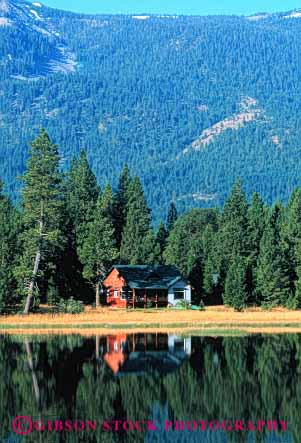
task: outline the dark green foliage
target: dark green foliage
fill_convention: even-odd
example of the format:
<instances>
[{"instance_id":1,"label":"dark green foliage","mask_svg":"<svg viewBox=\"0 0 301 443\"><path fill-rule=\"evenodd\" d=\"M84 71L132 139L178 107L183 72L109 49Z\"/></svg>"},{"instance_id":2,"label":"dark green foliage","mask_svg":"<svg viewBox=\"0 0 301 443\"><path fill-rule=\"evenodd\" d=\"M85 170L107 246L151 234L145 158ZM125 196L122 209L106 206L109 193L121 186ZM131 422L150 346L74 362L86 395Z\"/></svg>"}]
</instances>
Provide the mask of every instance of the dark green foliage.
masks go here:
<instances>
[{"instance_id":1,"label":"dark green foliage","mask_svg":"<svg viewBox=\"0 0 301 443\"><path fill-rule=\"evenodd\" d=\"M68 213L71 223L74 228L76 246L78 247L82 246L85 229L85 225L93 218L93 213L100 190L97 184L96 178L91 169L87 158L86 151L82 150L78 159L72 159L70 170L67 175L66 188L66 200Z\"/></svg>"},{"instance_id":2,"label":"dark green foliage","mask_svg":"<svg viewBox=\"0 0 301 443\"><path fill-rule=\"evenodd\" d=\"M216 211L209 209L195 209L179 218L169 236L166 249L164 255L165 262L168 264L173 264L178 267L182 274L189 279L199 295L202 290L202 279L203 281L202 271L204 259L203 238L205 228L209 225L215 226L217 222L217 215Z\"/></svg>"},{"instance_id":3,"label":"dark green foliage","mask_svg":"<svg viewBox=\"0 0 301 443\"><path fill-rule=\"evenodd\" d=\"M217 280L214 286L218 286L222 292L225 288L225 279L229 269L236 256L247 257L248 253L248 205L245 194L242 188L241 180L239 178L234 185L229 196L226 201L223 211L220 218L218 234L213 239L206 265L206 276L209 272L209 279L206 277L206 284L207 290L210 290L210 279L212 284L210 274L215 273Z\"/></svg>"},{"instance_id":4,"label":"dark green foliage","mask_svg":"<svg viewBox=\"0 0 301 443\"><path fill-rule=\"evenodd\" d=\"M111 267L118 257L118 252L114 235L114 229L112 217L113 205L113 194L110 185L107 185L102 194L98 199L93 215L92 220L87 224L84 238L82 245L79 249L79 255L83 268L83 276L94 285L96 293L96 307L100 302L100 297L99 288L102 281L105 277Z\"/></svg>"},{"instance_id":5,"label":"dark green foliage","mask_svg":"<svg viewBox=\"0 0 301 443\"><path fill-rule=\"evenodd\" d=\"M283 247L289 266L290 273L289 274L291 291L294 295L292 305L296 308L301 308L301 254L300 256L301 248L301 193L300 189L295 189L292 194L288 204L287 210L285 212L285 218L282 227L282 235Z\"/></svg>"},{"instance_id":6,"label":"dark green foliage","mask_svg":"<svg viewBox=\"0 0 301 443\"><path fill-rule=\"evenodd\" d=\"M30 156L27 163L27 170L23 178L24 186L22 192L22 217L23 231L21 236L22 250L18 265L15 270L15 274L18 279L20 294L28 294L30 284L37 295L45 295L51 278L55 283L60 277L60 272L57 266L63 250L65 239L62 234L64 207L62 181L62 176L59 170L59 156L57 147L51 141L45 130L42 130L36 140L31 143ZM33 270L34 263L38 264L35 274Z\"/></svg>"},{"instance_id":7,"label":"dark green foliage","mask_svg":"<svg viewBox=\"0 0 301 443\"><path fill-rule=\"evenodd\" d=\"M150 210L147 205L141 183L138 177L134 177L132 180L128 189L128 202L126 208L126 222L122 237L120 256L122 262L130 264L151 264L155 262L159 254L159 250L156 247L154 235L151 228L151 219Z\"/></svg>"},{"instance_id":8,"label":"dark green foliage","mask_svg":"<svg viewBox=\"0 0 301 443\"><path fill-rule=\"evenodd\" d=\"M73 162L64 182L59 166L58 148L52 144L46 132L42 130L38 138L33 142L22 192L21 225L18 220L19 215L7 198L0 194L0 215L1 219L0 238L2 264L0 268L0 311L17 306L21 295L28 297L30 286L32 294L31 307L37 307L40 299L56 305L61 298L73 296L86 303L91 302L91 285L95 291L96 306L100 304L101 284L113 264L118 262L128 264L173 264L193 286L194 303L218 304L222 302L239 310L248 305L261 305L267 307L282 305L294 309L301 308L301 192L297 189L293 192L287 207L277 203L272 209L266 207L256 192L248 205L240 180L235 183L222 211L208 208L196 208L178 217L169 233L162 221L154 235L150 212L139 177L132 178L127 166L123 169L116 194L108 183L100 196L95 177L90 168L84 151ZM175 206L171 207L169 221L176 218ZM37 271L33 272L33 265L39 257ZM120 248L117 243L121 235L122 239ZM16 292L16 281L19 285Z\"/></svg>"},{"instance_id":9,"label":"dark green foliage","mask_svg":"<svg viewBox=\"0 0 301 443\"><path fill-rule=\"evenodd\" d=\"M256 293L256 279L255 272L259 255L260 246L260 242L264 231L266 211L261 197L257 193L253 193L248 212L248 222L247 239L248 257L246 274L247 272L247 283L248 299L249 303L253 303L258 304L260 301L260 295Z\"/></svg>"},{"instance_id":10,"label":"dark green foliage","mask_svg":"<svg viewBox=\"0 0 301 443\"><path fill-rule=\"evenodd\" d=\"M280 235L283 211L282 206L276 205L268 212L266 219L265 226L262 238L260 242L260 250L258 259L258 263L256 271L256 291L259 295L263 304L274 305L285 304L290 293L289 268Z\"/></svg>"},{"instance_id":11,"label":"dark green foliage","mask_svg":"<svg viewBox=\"0 0 301 443\"><path fill-rule=\"evenodd\" d=\"M221 222L220 239L224 254L225 260L224 265L227 270L229 264L237 254L243 256L247 254L248 228L248 206L245 194L242 189L242 185L240 179L234 185L230 194L225 203Z\"/></svg>"},{"instance_id":12,"label":"dark green foliage","mask_svg":"<svg viewBox=\"0 0 301 443\"><path fill-rule=\"evenodd\" d=\"M81 150L79 157L72 160L70 168L66 175L65 185L66 207L66 229L65 235L67 243L63 260L63 265L65 274L66 286L65 290L66 296L74 295L85 300L85 302L91 301L91 289L87 283L83 276L83 266L79 259L79 252L85 239L87 224L92 220L97 200L100 190L95 177L90 167L85 150Z\"/></svg>"},{"instance_id":13,"label":"dark green foliage","mask_svg":"<svg viewBox=\"0 0 301 443\"><path fill-rule=\"evenodd\" d=\"M176 222L178 217L178 213L175 205L173 201L170 205L168 212L167 219L167 231L170 233L174 226L175 222Z\"/></svg>"},{"instance_id":14,"label":"dark green foliage","mask_svg":"<svg viewBox=\"0 0 301 443\"><path fill-rule=\"evenodd\" d=\"M3 193L2 184L0 181L0 313L6 312L10 308L14 307L18 300L16 296L16 282L13 273L13 269L16 256L19 252L18 237L20 230L20 216L8 198Z\"/></svg>"},{"instance_id":15,"label":"dark green foliage","mask_svg":"<svg viewBox=\"0 0 301 443\"><path fill-rule=\"evenodd\" d=\"M165 249L168 236L168 231L167 231L163 222L162 221L159 225L159 227L156 236L156 244L158 245L159 249L159 255L160 255L159 259L159 263L162 264L163 264L164 260L163 255Z\"/></svg>"},{"instance_id":16,"label":"dark green foliage","mask_svg":"<svg viewBox=\"0 0 301 443\"><path fill-rule=\"evenodd\" d=\"M68 300L60 299L57 305L57 312L61 313L78 314L82 313L84 311L84 307L83 302L76 300L72 297L71 296Z\"/></svg>"},{"instance_id":17,"label":"dark green foliage","mask_svg":"<svg viewBox=\"0 0 301 443\"><path fill-rule=\"evenodd\" d=\"M128 166L125 165L120 175L119 180L117 191L114 197L113 213L113 217L115 232L116 243L118 248L120 248L122 240L122 235L125 227L127 214L128 197L129 187L131 182L131 178Z\"/></svg>"},{"instance_id":18,"label":"dark green foliage","mask_svg":"<svg viewBox=\"0 0 301 443\"><path fill-rule=\"evenodd\" d=\"M235 256L230 266L226 276L224 297L224 303L234 308L235 310L240 311L245 307L247 301L246 278L246 266L245 259L240 256Z\"/></svg>"}]
</instances>

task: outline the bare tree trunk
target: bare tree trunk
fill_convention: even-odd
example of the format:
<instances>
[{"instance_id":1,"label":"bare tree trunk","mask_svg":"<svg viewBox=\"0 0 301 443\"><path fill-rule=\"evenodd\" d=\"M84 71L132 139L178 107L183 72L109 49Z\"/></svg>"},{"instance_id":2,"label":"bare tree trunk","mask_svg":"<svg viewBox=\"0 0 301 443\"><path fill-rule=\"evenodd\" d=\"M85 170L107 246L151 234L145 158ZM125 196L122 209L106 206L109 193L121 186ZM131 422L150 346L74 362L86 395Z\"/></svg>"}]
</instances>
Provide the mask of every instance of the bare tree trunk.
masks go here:
<instances>
[{"instance_id":1,"label":"bare tree trunk","mask_svg":"<svg viewBox=\"0 0 301 443\"><path fill-rule=\"evenodd\" d=\"M95 345L96 347L96 359L99 360L100 356L99 351L100 343L100 339L99 335L96 335Z\"/></svg>"},{"instance_id":2,"label":"bare tree trunk","mask_svg":"<svg viewBox=\"0 0 301 443\"><path fill-rule=\"evenodd\" d=\"M29 340L25 337L24 341L27 357L28 366L29 366L31 372L35 397L38 409L40 412L40 405L41 407L40 400L40 390L39 388L37 376L34 369L32 354L30 345Z\"/></svg>"},{"instance_id":3,"label":"bare tree trunk","mask_svg":"<svg viewBox=\"0 0 301 443\"><path fill-rule=\"evenodd\" d=\"M39 225L39 232L38 249L36 254L33 272L31 280L28 289L27 297L25 307L23 313L28 315L32 304L34 293L34 289L39 269L40 262L41 258L41 243L43 235L43 222L44 212L43 201L41 201L41 209Z\"/></svg>"},{"instance_id":4,"label":"bare tree trunk","mask_svg":"<svg viewBox=\"0 0 301 443\"><path fill-rule=\"evenodd\" d=\"M100 305L100 286L98 281L96 284L96 299L95 301L96 307L97 309Z\"/></svg>"},{"instance_id":5,"label":"bare tree trunk","mask_svg":"<svg viewBox=\"0 0 301 443\"><path fill-rule=\"evenodd\" d=\"M33 384L35 398L37 406L38 412L38 417L40 422L42 421L41 412L41 399L40 390L38 382L38 379L34 368L33 359L32 355L31 348L28 338L25 338L24 341L27 357L28 366L29 366L31 372ZM42 432L40 432L39 439L40 442L42 443Z\"/></svg>"}]
</instances>

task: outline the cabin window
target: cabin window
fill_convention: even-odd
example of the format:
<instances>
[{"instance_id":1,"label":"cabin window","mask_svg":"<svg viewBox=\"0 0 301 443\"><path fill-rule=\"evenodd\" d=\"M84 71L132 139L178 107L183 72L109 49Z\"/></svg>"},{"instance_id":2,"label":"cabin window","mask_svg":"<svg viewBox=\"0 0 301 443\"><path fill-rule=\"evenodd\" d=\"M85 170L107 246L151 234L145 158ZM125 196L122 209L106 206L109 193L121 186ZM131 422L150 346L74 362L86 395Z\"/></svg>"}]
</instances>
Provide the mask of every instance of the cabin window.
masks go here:
<instances>
[{"instance_id":1,"label":"cabin window","mask_svg":"<svg viewBox=\"0 0 301 443\"><path fill-rule=\"evenodd\" d=\"M174 289L174 300L181 300L185 298L184 295L184 289L176 288L178 289Z\"/></svg>"},{"instance_id":2,"label":"cabin window","mask_svg":"<svg viewBox=\"0 0 301 443\"><path fill-rule=\"evenodd\" d=\"M118 289L114 289L114 298L118 298L119 293Z\"/></svg>"},{"instance_id":3,"label":"cabin window","mask_svg":"<svg viewBox=\"0 0 301 443\"><path fill-rule=\"evenodd\" d=\"M127 296L127 290L124 288L122 288L121 294L121 298L122 300L126 300Z\"/></svg>"}]
</instances>

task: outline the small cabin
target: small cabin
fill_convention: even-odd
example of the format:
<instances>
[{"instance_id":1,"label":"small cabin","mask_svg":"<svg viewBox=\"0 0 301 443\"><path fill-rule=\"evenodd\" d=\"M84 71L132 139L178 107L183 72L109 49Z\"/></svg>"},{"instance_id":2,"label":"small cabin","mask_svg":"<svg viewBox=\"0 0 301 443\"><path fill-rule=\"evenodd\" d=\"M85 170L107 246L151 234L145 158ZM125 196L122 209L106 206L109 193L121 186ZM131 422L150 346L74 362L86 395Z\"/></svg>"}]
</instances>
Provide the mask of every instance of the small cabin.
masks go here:
<instances>
[{"instance_id":1,"label":"small cabin","mask_svg":"<svg viewBox=\"0 0 301 443\"><path fill-rule=\"evenodd\" d=\"M157 265L115 265L111 270L106 278L103 282L103 286L106 296L106 301L109 306L126 308L131 307L157 307L175 306L181 301L185 301L191 304L191 286L187 280L183 277L177 268L173 266Z\"/></svg>"}]
</instances>

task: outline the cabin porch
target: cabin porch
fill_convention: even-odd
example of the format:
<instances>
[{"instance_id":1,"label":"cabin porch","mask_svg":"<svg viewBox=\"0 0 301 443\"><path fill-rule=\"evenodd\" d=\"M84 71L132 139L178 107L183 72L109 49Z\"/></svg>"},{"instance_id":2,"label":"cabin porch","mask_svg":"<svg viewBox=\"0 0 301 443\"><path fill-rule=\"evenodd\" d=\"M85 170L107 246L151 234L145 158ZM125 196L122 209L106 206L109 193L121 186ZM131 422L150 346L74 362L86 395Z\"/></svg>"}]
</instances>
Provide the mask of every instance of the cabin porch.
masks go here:
<instances>
[{"instance_id":1,"label":"cabin porch","mask_svg":"<svg viewBox=\"0 0 301 443\"><path fill-rule=\"evenodd\" d=\"M137 289L123 288L123 292L125 292L126 307L129 308L143 307L144 308L153 308L151 307L157 308L166 307L168 304L168 289L150 289L146 288L142 289Z\"/></svg>"}]
</instances>

